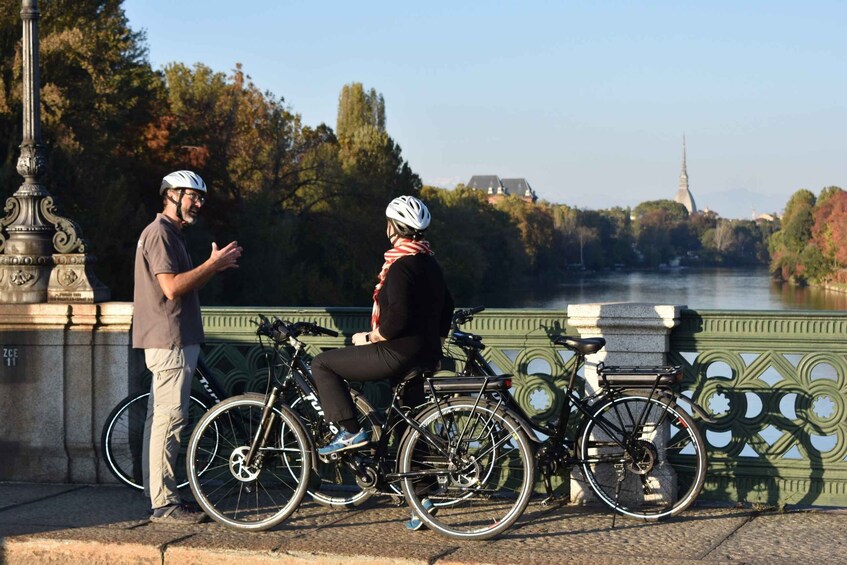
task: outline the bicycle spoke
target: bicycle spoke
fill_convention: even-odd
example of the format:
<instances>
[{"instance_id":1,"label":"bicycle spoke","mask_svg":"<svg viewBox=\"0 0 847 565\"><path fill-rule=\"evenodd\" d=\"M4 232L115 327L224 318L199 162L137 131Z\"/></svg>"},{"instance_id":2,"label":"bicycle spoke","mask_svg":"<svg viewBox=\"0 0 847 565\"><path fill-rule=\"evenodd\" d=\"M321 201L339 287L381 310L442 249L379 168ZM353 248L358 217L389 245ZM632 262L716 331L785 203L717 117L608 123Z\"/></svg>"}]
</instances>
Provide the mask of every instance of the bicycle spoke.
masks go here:
<instances>
[{"instance_id":1,"label":"bicycle spoke","mask_svg":"<svg viewBox=\"0 0 847 565\"><path fill-rule=\"evenodd\" d=\"M421 487L408 478L403 481L404 494L420 512L421 499L428 498L434 505L433 513L424 518L428 525L443 534L462 539L484 539L496 535L508 527L520 516L528 501L534 481L534 468L527 440L519 429L499 412L469 400L452 402L442 408L440 416L436 409L420 417L422 426L429 434L413 431L402 450L402 472L432 471L436 478L428 492L415 493ZM447 454L434 453L434 437L446 440Z\"/></svg>"},{"instance_id":2,"label":"bicycle spoke","mask_svg":"<svg viewBox=\"0 0 847 565\"><path fill-rule=\"evenodd\" d=\"M261 530L278 524L294 511L305 493L308 470L308 445L303 431L290 416L278 411L276 415L276 423L270 434L270 443L257 451L253 461L246 460L256 433L259 429L265 401L255 395L244 395L226 401L215 407L203 419L192 437L189 454L191 467L196 464L207 464L206 471L201 475L191 474L192 489L198 502L215 520L235 528Z\"/></svg>"},{"instance_id":3,"label":"bicycle spoke","mask_svg":"<svg viewBox=\"0 0 847 565\"><path fill-rule=\"evenodd\" d=\"M620 513L642 519L659 519L679 513L692 503L701 489L705 475L705 455L703 441L690 416L656 398L636 396L624 396L611 401L597 410L592 420L584 427L580 440L581 463L587 482L602 501ZM685 450L691 450L690 456L681 453ZM671 422L678 423L680 428L675 429Z\"/></svg>"}]
</instances>

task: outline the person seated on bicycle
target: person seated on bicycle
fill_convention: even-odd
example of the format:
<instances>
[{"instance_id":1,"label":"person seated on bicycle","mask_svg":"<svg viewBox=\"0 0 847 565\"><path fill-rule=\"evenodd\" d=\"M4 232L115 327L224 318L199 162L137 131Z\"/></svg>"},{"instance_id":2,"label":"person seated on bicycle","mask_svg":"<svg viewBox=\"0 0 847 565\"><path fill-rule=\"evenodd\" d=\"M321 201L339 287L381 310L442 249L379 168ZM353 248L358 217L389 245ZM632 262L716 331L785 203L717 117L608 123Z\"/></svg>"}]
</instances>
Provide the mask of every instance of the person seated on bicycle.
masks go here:
<instances>
[{"instance_id":1,"label":"person seated on bicycle","mask_svg":"<svg viewBox=\"0 0 847 565\"><path fill-rule=\"evenodd\" d=\"M317 449L321 456L365 446L370 440L370 430L362 430L355 416L354 404L345 380L362 382L390 379L393 385L415 366L434 368L441 357L441 338L447 335L453 309L453 299L445 283L442 269L434 257L430 244L422 238L431 221L430 213L424 203L412 196L401 196L391 201L386 209L387 224L386 234L393 247L383 254L385 259L373 295L374 301L371 320L371 331L356 333L352 338L353 346L323 352L315 357L311 366L326 419L339 425L341 429L328 445ZM417 382L410 385L403 400L407 405L416 406L424 401L423 383Z\"/></svg>"}]
</instances>

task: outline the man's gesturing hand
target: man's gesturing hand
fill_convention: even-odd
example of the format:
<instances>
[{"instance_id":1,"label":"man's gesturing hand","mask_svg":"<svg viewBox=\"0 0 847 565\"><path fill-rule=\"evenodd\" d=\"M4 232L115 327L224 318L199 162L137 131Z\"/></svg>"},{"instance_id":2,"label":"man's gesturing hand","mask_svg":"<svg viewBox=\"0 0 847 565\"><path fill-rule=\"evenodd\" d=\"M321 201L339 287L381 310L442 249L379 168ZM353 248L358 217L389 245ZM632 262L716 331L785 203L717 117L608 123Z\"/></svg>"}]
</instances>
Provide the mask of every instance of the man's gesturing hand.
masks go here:
<instances>
[{"instance_id":1,"label":"man's gesturing hand","mask_svg":"<svg viewBox=\"0 0 847 565\"><path fill-rule=\"evenodd\" d=\"M212 241L212 251L209 259L213 266L215 271L218 272L232 268L238 268L237 260L241 257L243 251L242 247L238 246L237 242L233 241L221 249L218 248L216 243Z\"/></svg>"}]
</instances>

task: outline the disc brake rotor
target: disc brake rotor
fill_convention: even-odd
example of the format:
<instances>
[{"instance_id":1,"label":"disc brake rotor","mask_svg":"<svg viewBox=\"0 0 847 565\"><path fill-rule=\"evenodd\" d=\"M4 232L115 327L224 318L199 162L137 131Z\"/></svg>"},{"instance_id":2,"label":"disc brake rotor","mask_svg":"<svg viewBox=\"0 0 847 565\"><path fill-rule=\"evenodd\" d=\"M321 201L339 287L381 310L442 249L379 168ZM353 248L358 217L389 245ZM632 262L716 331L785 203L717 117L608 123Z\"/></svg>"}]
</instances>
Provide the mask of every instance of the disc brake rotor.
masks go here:
<instances>
[{"instance_id":1,"label":"disc brake rotor","mask_svg":"<svg viewBox=\"0 0 847 565\"><path fill-rule=\"evenodd\" d=\"M260 473L260 469L254 466L246 466L245 460L249 451L249 445L234 449L229 459L229 467L232 474L235 478L243 482L251 482L255 480Z\"/></svg>"}]
</instances>

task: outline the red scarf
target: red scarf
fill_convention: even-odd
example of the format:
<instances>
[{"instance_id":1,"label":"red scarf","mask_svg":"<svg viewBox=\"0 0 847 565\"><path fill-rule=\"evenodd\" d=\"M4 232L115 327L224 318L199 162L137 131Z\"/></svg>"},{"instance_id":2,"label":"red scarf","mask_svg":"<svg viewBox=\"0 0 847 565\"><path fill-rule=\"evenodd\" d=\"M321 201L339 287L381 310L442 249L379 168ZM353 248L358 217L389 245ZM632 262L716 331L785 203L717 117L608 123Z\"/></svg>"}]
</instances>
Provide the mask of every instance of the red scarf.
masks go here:
<instances>
[{"instance_id":1,"label":"red scarf","mask_svg":"<svg viewBox=\"0 0 847 565\"><path fill-rule=\"evenodd\" d=\"M384 256L385 260L378 277L378 283L376 284L373 296L374 303L372 313L372 330L377 330L379 326L379 317L380 313L378 301L378 297L388 271L392 264L399 259L405 256L413 255L423 253L429 255L434 255L429 243L424 240L417 241L404 238L398 238L395 242L392 248L385 252Z\"/></svg>"}]
</instances>

